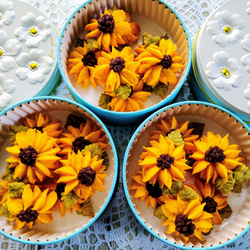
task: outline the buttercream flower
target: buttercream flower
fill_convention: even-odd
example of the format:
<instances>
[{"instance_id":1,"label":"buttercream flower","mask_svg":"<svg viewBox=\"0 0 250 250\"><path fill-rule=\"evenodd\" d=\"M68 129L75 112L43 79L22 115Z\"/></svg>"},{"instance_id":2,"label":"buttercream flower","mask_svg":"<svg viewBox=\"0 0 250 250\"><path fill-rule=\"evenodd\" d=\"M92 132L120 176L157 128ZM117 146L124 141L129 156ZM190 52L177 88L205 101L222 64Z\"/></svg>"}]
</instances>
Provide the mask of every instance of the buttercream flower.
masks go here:
<instances>
[{"instance_id":1,"label":"buttercream flower","mask_svg":"<svg viewBox=\"0 0 250 250\"><path fill-rule=\"evenodd\" d=\"M55 156L60 152L60 148L56 145L56 139L51 137L47 135L47 131L43 133L38 130L32 129L28 129L27 132L21 132L16 134L16 138L15 145L10 147L6 147L6 151L12 155L5 160L9 163L9 168L14 168L14 179L18 178L21 179L27 178L29 182L33 184L41 182L47 177L53 178L54 175L53 170L58 167L57 165L60 158L61 157Z\"/></svg>"},{"instance_id":2,"label":"buttercream flower","mask_svg":"<svg viewBox=\"0 0 250 250\"><path fill-rule=\"evenodd\" d=\"M91 152L86 151L82 154L79 150L78 153L71 152L68 156L68 159L60 160L63 166L54 171L59 175L58 183L62 183L66 184L64 194L67 195L72 191L83 201L89 198L97 191L101 192L105 190L104 185L104 180L107 175L103 172L107 166L102 165L103 159L98 160L97 156L91 157Z\"/></svg>"},{"instance_id":3,"label":"buttercream flower","mask_svg":"<svg viewBox=\"0 0 250 250\"><path fill-rule=\"evenodd\" d=\"M161 39L159 45L160 46L154 45L150 45L142 52L140 48L141 53L137 56L136 60L141 63L139 71L143 76L142 78L144 82L145 82L149 85L154 87L159 81L167 85L172 83L173 85L177 83L177 78L175 74L180 73L180 69L182 69L185 65L181 64L182 57L176 52L177 46L172 43L171 39L165 40L167 39Z\"/></svg>"},{"instance_id":4,"label":"buttercream flower","mask_svg":"<svg viewBox=\"0 0 250 250\"><path fill-rule=\"evenodd\" d=\"M20 42L26 42L26 46L29 48L38 48L40 44L41 41L45 42L51 35L51 31L50 24L49 20L46 20L46 18L42 16L38 16L38 17L34 14L30 12L21 18L21 24L22 26L17 28L14 32L15 36L17 36Z\"/></svg>"},{"instance_id":5,"label":"buttercream flower","mask_svg":"<svg viewBox=\"0 0 250 250\"><path fill-rule=\"evenodd\" d=\"M94 72L93 77L96 78L97 82L104 87L107 92L112 92L118 88L122 84L128 84L133 87L138 84L138 80L139 76L137 73L140 63L135 61L134 60L134 54L132 48L128 47L124 47L120 52L112 46L112 52L108 53L103 51L98 59L98 64Z\"/></svg>"},{"instance_id":6,"label":"buttercream flower","mask_svg":"<svg viewBox=\"0 0 250 250\"><path fill-rule=\"evenodd\" d=\"M161 135L166 136L171 135L168 137L173 139L175 143L176 144L184 144L184 149L187 154L194 152L195 148L194 141L199 138L199 134L194 134L192 133L194 129L189 127L190 122L188 121L185 122L181 120L182 121L177 121L174 115L173 117L166 120L162 119L159 121L162 123L156 123L157 130L150 131L150 135L149 140L154 140L158 141L160 136ZM179 131L179 137L177 141L177 137L175 134L176 133L172 131ZM174 134L172 138L171 134Z\"/></svg>"},{"instance_id":7,"label":"buttercream flower","mask_svg":"<svg viewBox=\"0 0 250 250\"><path fill-rule=\"evenodd\" d=\"M47 114L38 113L40 114L36 114L32 117L26 117L24 121L23 120L24 125L30 128L36 129L42 132L44 132L46 131L49 137L50 136L56 138L62 133L63 129L60 129L61 123L58 118L52 122Z\"/></svg>"},{"instance_id":8,"label":"buttercream flower","mask_svg":"<svg viewBox=\"0 0 250 250\"><path fill-rule=\"evenodd\" d=\"M97 60L99 52L88 51L86 44L86 42L84 42L84 47L76 47L73 51L69 56L68 63L69 74L74 76L74 80L77 80L77 85L81 85L82 88L86 88L89 84L90 82L93 87L96 87L96 83L94 80L93 76L95 68L97 64Z\"/></svg>"},{"instance_id":9,"label":"buttercream flower","mask_svg":"<svg viewBox=\"0 0 250 250\"><path fill-rule=\"evenodd\" d=\"M61 138L58 138L58 143L62 149L61 153L59 154L66 155L72 151L76 152L77 153L79 149L80 151L84 149L86 145L95 144L99 145L102 151L106 150L108 146L108 144L104 142L105 138L105 134L103 132L98 126L94 124L89 122L87 119L86 123L81 123L80 127L78 128L72 126L68 126L67 129L69 133L63 133Z\"/></svg>"},{"instance_id":10,"label":"buttercream flower","mask_svg":"<svg viewBox=\"0 0 250 250\"><path fill-rule=\"evenodd\" d=\"M206 73L207 77L213 79L213 81L214 85L218 88L223 88L227 90L231 89L232 85L234 87L239 87L241 84L243 79L243 75L241 66L237 59L233 58L230 58L228 54L224 51L219 51L221 52L215 52L213 56L214 61L211 61L207 63L206 68Z\"/></svg>"},{"instance_id":11,"label":"buttercream flower","mask_svg":"<svg viewBox=\"0 0 250 250\"><path fill-rule=\"evenodd\" d=\"M211 220L213 215L205 211L204 212L205 203L201 203L198 198L190 201L190 202L182 200L177 193L177 199L173 198L169 198L162 207L163 214L168 218L162 225L168 226L167 234L175 233L177 235L181 235L187 243L191 237L192 238L197 237L201 242L203 239L202 233L207 233L211 230L213 226Z\"/></svg>"},{"instance_id":12,"label":"buttercream flower","mask_svg":"<svg viewBox=\"0 0 250 250\"><path fill-rule=\"evenodd\" d=\"M147 207L148 207L151 205L154 209L154 211L157 207L157 205L162 203L161 200L161 196L162 198L163 194L158 182L157 182L153 185L148 182L144 182L143 179L142 173L143 172L139 171L134 175L132 175L132 179L134 180L133 184L130 187L130 189L135 190L134 198L139 198L139 201L142 202L145 198Z\"/></svg>"},{"instance_id":13,"label":"buttercream flower","mask_svg":"<svg viewBox=\"0 0 250 250\"><path fill-rule=\"evenodd\" d=\"M14 80L10 79L6 80L5 79L4 75L0 74L0 110L4 108L10 103L12 99L10 94L15 90L15 84Z\"/></svg>"},{"instance_id":14,"label":"buttercream flower","mask_svg":"<svg viewBox=\"0 0 250 250\"><path fill-rule=\"evenodd\" d=\"M15 67L15 61L14 56L17 56L20 52L22 48L22 47L19 42L15 39L8 39L7 33L3 30L0 30L0 71L5 72L7 72Z\"/></svg>"},{"instance_id":15,"label":"buttercream flower","mask_svg":"<svg viewBox=\"0 0 250 250\"><path fill-rule=\"evenodd\" d=\"M149 182L154 185L158 181L161 188L165 185L171 190L172 182L173 180L178 181L185 181L185 176L186 170L191 169L186 163L185 152L183 149L184 145L176 147L172 141L160 135L159 142L155 141L150 141L151 147L142 147L147 151L142 153L140 157L139 164L142 168L143 182Z\"/></svg>"},{"instance_id":16,"label":"buttercream flower","mask_svg":"<svg viewBox=\"0 0 250 250\"><path fill-rule=\"evenodd\" d=\"M10 213L14 215L14 217L8 219L12 221L15 220L16 230L20 229L26 225L31 228L35 222L42 224L47 223L51 223L53 219L52 212L54 211L53 207L55 204L57 199L57 195L55 191L49 192L49 189L42 191L36 185L33 190L28 183L24 188L21 198L12 198L14 199L9 198L7 201L7 206Z\"/></svg>"},{"instance_id":17,"label":"buttercream flower","mask_svg":"<svg viewBox=\"0 0 250 250\"><path fill-rule=\"evenodd\" d=\"M8 25L12 24L14 19L16 15L16 14L12 9L12 1L0 0L0 28L4 27L2 26L4 25Z\"/></svg>"},{"instance_id":18,"label":"buttercream flower","mask_svg":"<svg viewBox=\"0 0 250 250\"><path fill-rule=\"evenodd\" d=\"M222 222L222 220L218 211L222 209L227 206L227 196L223 196L223 195L220 191L216 190L216 188L215 184L208 182L209 183L205 182L204 183L198 179L197 179L195 183L197 185L193 185L192 187L199 196L201 202L206 204L204 208L204 212L205 211L212 214L213 215L212 219L212 223L216 225L220 225Z\"/></svg>"},{"instance_id":19,"label":"buttercream flower","mask_svg":"<svg viewBox=\"0 0 250 250\"><path fill-rule=\"evenodd\" d=\"M1 180L0 183L0 195L1 199L0 204L1 205L7 201L8 195L8 184L12 181L6 180Z\"/></svg>"},{"instance_id":20,"label":"buttercream flower","mask_svg":"<svg viewBox=\"0 0 250 250\"><path fill-rule=\"evenodd\" d=\"M93 38L97 39L99 45L99 49L102 49L109 52L110 50L110 46L116 47L119 45L123 45L128 43L132 43L137 40L140 32L140 28L137 23L131 22L131 18L129 13L126 13L122 10L107 10L106 8L103 15L102 13L98 19L92 19L90 23L85 26L85 30L90 31L86 36L86 39Z\"/></svg>"},{"instance_id":21,"label":"buttercream flower","mask_svg":"<svg viewBox=\"0 0 250 250\"><path fill-rule=\"evenodd\" d=\"M194 142L196 146L197 151L193 153L190 157L196 160L193 166L193 174L200 173L200 177L208 182L211 180L213 184L220 176L224 182L228 182L228 174L233 173L233 169L242 164L243 158L239 156L241 150L239 150L238 145L235 144L229 145L228 134L222 138L219 134L215 134L211 132L208 132L207 135L203 135L200 140Z\"/></svg>"},{"instance_id":22,"label":"buttercream flower","mask_svg":"<svg viewBox=\"0 0 250 250\"><path fill-rule=\"evenodd\" d=\"M16 59L16 62L22 67L18 68L17 67L16 73L17 77L21 80L26 80L27 78L29 82L33 84L44 81L45 77L51 70L51 68L53 64L53 59L50 57L45 55L45 51L37 49L33 49L29 52L31 53L24 52L19 55Z\"/></svg>"},{"instance_id":23,"label":"buttercream flower","mask_svg":"<svg viewBox=\"0 0 250 250\"><path fill-rule=\"evenodd\" d=\"M222 47L228 46L230 42L231 43L233 44L240 40L243 36L243 30L245 26L245 21L242 19L240 14L233 14L227 10L222 10L224 11L220 11L215 14L215 20L208 22L207 26L207 30L213 37L213 41L218 44Z\"/></svg>"},{"instance_id":24,"label":"buttercream flower","mask_svg":"<svg viewBox=\"0 0 250 250\"><path fill-rule=\"evenodd\" d=\"M111 110L116 111L125 112L136 111L140 110L145 107L144 102L146 102L151 94L150 92L144 91L143 90L143 82L141 81L134 87L129 86L131 85L124 84L120 85L114 92L106 92L106 94L112 97L112 98L111 102L107 105L110 105L111 109Z\"/></svg>"}]
</instances>

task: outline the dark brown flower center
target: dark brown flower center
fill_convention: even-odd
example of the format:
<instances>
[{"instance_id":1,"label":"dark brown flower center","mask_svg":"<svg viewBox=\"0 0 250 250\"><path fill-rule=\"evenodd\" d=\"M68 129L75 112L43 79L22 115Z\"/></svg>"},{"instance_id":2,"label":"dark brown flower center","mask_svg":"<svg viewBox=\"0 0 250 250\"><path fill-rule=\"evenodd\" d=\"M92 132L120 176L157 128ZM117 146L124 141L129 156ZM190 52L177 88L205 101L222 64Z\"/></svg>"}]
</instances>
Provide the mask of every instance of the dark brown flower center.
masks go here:
<instances>
[{"instance_id":1,"label":"dark brown flower center","mask_svg":"<svg viewBox=\"0 0 250 250\"><path fill-rule=\"evenodd\" d=\"M172 58L170 55L167 55L165 54L162 59L160 63L162 66L162 67L167 69L170 68L172 63L173 63Z\"/></svg>"},{"instance_id":2,"label":"dark brown flower center","mask_svg":"<svg viewBox=\"0 0 250 250\"><path fill-rule=\"evenodd\" d=\"M115 59L113 58L111 59L110 64L110 70L112 70L118 73L122 71L122 70L125 66L125 61L124 59L120 57L116 57Z\"/></svg>"},{"instance_id":3,"label":"dark brown flower center","mask_svg":"<svg viewBox=\"0 0 250 250\"><path fill-rule=\"evenodd\" d=\"M16 216L20 221L28 223L33 222L37 219L38 215L39 215L37 211L33 210L30 208L26 209L25 211L23 210Z\"/></svg>"},{"instance_id":4,"label":"dark brown flower center","mask_svg":"<svg viewBox=\"0 0 250 250\"><path fill-rule=\"evenodd\" d=\"M175 230L180 233L187 237L193 234L196 227L192 222L192 221L190 218L189 220L187 215L180 214L176 216L175 222L175 226L176 226Z\"/></svg>"},{"instance_id":5,"label":"dark brown flower center","mask_svg":"<svg viewBox=\"0 0 250 250\"><path fill-rule=\"evenodd\" d=\"M169 169L174 162L175 158L171 156L168 154L161 154L157 159L157 166L161 168L161 170L168 169Z\"/></svg>"},{"instance_id":6,"label":"dark brown flower center","mask_svg":"<svg viewBox=\"0 0 250 250\"><path fill-rule=\"evenodd\" d=\"M56 191L58 199L60 200L62 196L62 194L65 190L65 188L66 184L62 183L58 183L60 184L57 184L56 188L55 192Z\"/></svg>"},{"instance_id":7,"label":"dark brown flower center","mask_svg":"<svg viewBox=\"0 0 250 250\"><path fill-rule=\"evenodd\" d=\"M37 150L31 146L26 147L28 148L21 148L20 150L19 157L21 161L23 164L27 164L29 166L33 166L36 160L37 156Z\"/></svg>"},{"instance_id":8,"label":"dark brown flower center","mask_svg":"<svg viewBox=\"0 0 250 250\"><path fill-rule=\"evenodd\" d=\"M87 186L91 186L93 183L95 179L96 173L90 166L86 166L88 167L83 168L79 171L78 178L82 185L83 184Z\"/></svg>"},{"instance_id":9,"label":"dark brown flower center","mask_svg":"<svg viewBox=\"0 0 250 250\"><path fill-rule=\"evenodd\" d=\"M148 182L146 184L146 188L148 192L148 195L154 198L157 198L161 196L162 195L162 191L160 187L159 188L159 183L158 181L153 185Z\"/></svg>"},{"instance_id":10,"label":"dark brown flower center","mask_svg":"<svg viewBox=\"0 0 250 250\"><path fill-rule=\"evenodd\" d=\"M43 127L41 126L37 127L39 126L35 126L34 129L39 130L37 131L43 132Z\"/></svg>"},{"instance_id":11,"label":"dark brown flower center","mask_svg":"<svg viewBox=\"0 0 250 250\"><path fill-rule=\"evenodd\" d=\"M212 197L208 196L205 198L203 198L202 202L203 204L205 201L206 205L205 205L203 210L209 213L213 213L216 212L217 204L217 203Z\"/></svg>"},{"instance_id":12,"label":"dark brown flower center","mask_svg":"<svg viewBox=\"0 0 250 250\"><path fill-rule=\"evenodd\" d=\"M211 163L222 162L225 158L226 156L224 155L224 151L217 146L213 147L210 147L205 153L205 157L204 159L209 162Z\"/></svg>"},{"instance_id":13,"label":"dark brown flower center","mask_svg":"<svg viewBox=\"0 0 250 250\"><path fill-rule=\"evenodd\" d=\"M85 66L92 66L92 67L96 65L97 64L97 60L95 56L95 53L90 51L91 52L89 52L85 55L83 56L82 61Z\"/></svg>"},{"instance_id":14,"label":"dark brown flower center","mask_svg":"<svg viewBox=\"0 0 250 250\"><path fill-rule=\"evenodd\" d=\"M114 19L112 15L104 14L102 16L98 18L98 25L97 27L101 32L106 33L112 34L114 29Z\"/></svg>"},{"instance_id":15,"label":"dark brown flower center","mask_svg":"<svg viewBox=\"0 0 250 250\"><path fill-rule=\"evenodd\" d=\"M90 142L83 137L79 137L75 139L72 144L72 149L77 155L78 150L80 150L80 151L84 149L85 147L86 146L91 144L91 142Z\"/></svg>"}]
</instances>

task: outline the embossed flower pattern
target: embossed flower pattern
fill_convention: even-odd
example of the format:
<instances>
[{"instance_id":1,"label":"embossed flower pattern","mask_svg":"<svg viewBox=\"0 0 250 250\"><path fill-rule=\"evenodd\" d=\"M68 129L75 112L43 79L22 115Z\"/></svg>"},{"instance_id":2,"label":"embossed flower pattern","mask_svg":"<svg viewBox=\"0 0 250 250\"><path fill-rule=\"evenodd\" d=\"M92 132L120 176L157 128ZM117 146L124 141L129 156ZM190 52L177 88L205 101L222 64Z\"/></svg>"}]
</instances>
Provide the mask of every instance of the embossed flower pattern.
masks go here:
<instances>
[{"instance_id":1,"label":"embossed flower pattern","mask_svg":"<svg viewBox=\"0 0 250 250\"><path fill-rule=\"evenodd\" d=\"M30 12L21 18L21 22L22 26L15 29L14 33L18 38L20 42L26 42L26 46L29 48L35 48L39 47L41 41L45 42L51 35L50 22L47 20L42 16L37 16Z\"/></svg>"},{"instance_id":2,"label":"embossed flower pattern","mask_svg":"<svg viewBox=\"0 0 250 250\"><path fill-rule=\"evenodd\" d=\"M12 2L7 0L0 0L0 27L1 29L4 25L8 25L12 24L13 21L16 15L14 11L12 9Z\"/></svg>"},{"instance_id":3,"label":"embossed flower pattern","mask_svg":"<svg viewBox=\"0 0 250 250\"><path fill-rule=\"evenodd\" d=\"M232 85L234 87L239 87L243 79L242 73L242 69L238 60L234 58L230 58L228 54L224 51L221 51L219 52L214 53L213 57L214 61L211 61L207 63L206 68L206 76L214 80L213 81L214 85L218 88L222 88L226 90L227 90L231 89Z\"/></svg>"},{"instance_id":4,"label":"embossed flower pattern","mask_svg":"<svg viewBox=\"0 0 250 250\"><path fill-rule=\"evenodd\" d=\"M247 104L247 105L250 110L250 83L246 86L248 87L244 90L244 94L245 98L249 100Z\"/></svg>"},{"instance_id":5,"label":"embossed flower pattern","mask_svg":"<svg viewBox=\"0 0 250 250\"><path fill-rule=\"evenodd\" d=\"M248 1L246 10L247 14L249 14L250 16L250 2L249 3Z\"/></svg>"},{"instance_id":6,"label":"embossed flower pattern","mask_svg":"<svg viewBox=\"0 0 250 250\"><path fill-rule=\"evenodd\" d=\"M239 41L243 36L243 30L245 26L245 22L241 17L239 14L233 14L226 10L222 10L224 11L217 12L215 15L215 20L208 22L207 26L207 30L213 37L212 36L213 41L222 47L228 46L230 42L231 43L233 44Z\"/></svg>"},{"instance_id":7,"label":"embossed flower pattern","mask_svg":"<svg viewBox=\"0 0 250 250\"><path fill-rule=\"evenodd\" d=\"M51 69L51 67L53 63L53 59L48 56L46 56L43 50L36 49L32 49L31 48L30 53L24 52L19 55L16 60L17 62L21 67L16 69L16 74L19 79L22 80L28 79L29 82L33 84L44 81L45 77L45 75L49 73Z\"/></svg>"},{"instance_id":8,"label":"embossed flower pattern","mask_svg":"<svg viewBox=\"0 0 250 250\"><path fill-rule=\"evenodd\" d=\"M21 52L22 48L17 39L10 39L8 40L7 34L5 31L1 30L0 31L0 71L5 72L7 72L15 67L15 59L12 57L17 55Z\"/></svg>"},{"instance_id":9,"label":"embossed flower pattern","mask_svg":"<svg viewBox=\"0 0 250 250\"><path fill-rule=\"evenodd\" d=\"M13 80L11 79L5 80L5 79L4 75L0 74L0 110L6 107L7 104L11 101L11 97L10 93L12 93L15 89L15 84Z\"/></svg>"}]
</instances>

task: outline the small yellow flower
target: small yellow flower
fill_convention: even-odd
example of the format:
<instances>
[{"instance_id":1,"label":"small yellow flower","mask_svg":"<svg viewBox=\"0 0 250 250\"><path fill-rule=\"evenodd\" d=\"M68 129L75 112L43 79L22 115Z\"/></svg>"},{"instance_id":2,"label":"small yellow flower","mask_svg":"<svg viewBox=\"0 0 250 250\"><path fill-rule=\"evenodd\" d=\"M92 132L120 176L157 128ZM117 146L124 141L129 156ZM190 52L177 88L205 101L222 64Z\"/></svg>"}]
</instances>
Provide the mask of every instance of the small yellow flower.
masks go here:
<instances>
[{"instance_id":1,"label":"small yellow flower","mask_svg":"<svg viewBox=\"0 0 250 250\"><path fill-rule=\"evenodd\" d=\"M112 92L107 92L105 93L112 97L112 101L108 104L111 106L111 110L116 111L125 112L136 111L140 110L145 107L144 102L146 102L148 98L151 94L150 92L143 91L143 82L141 81L140 80L139 84L132 88L131 86L127 85L120 85L120 86L116 91ZM123 89L124 89L128 90L124 93Z\"/></svg>"},{"instance_id":2,"label":"small yellow flower","mask_svg":"<svg viewBox=\"0 0 250 250\"><path fill-rule=\"evenodd\" d=\"M67 195L72 191L83 201L92 196L97 190L101 192L105 190L104 185L104 178L108 175L102 172L107 168L103 164L102 166L103 159L99 160L98 161L97 156L91 157L91 153L88 151L84 152L83 154L78 151L77 155L73 152L68 155L68 159L60 160L63 166L54 171L59 175L58 183L66 183L64 194Z\"/></svg>"},{"instance_id":3,"label":"small yellow flower","mask_svg":"<svg viewBox=\"0 0 250 250\"><path fill-rule=\"evenodd\" d=\"M159 45L160 46L155 45L151 45L142 50L141 47L137 50L140 54L137 56L136 60L141 63L140 70L139 68L139 73L143 75L143 81L149 85L154 87L159 81L167 85L172 83L173 85L177 83L177 78L175 74L180 72L180 70L185 66L179 62L182 60L182 59L176 51L177 50L177 46L173 44L171 40L161 39Z\"/></svg>"},{"instance_id":4,"label":"small yellow flower","mask_svg":"<svg viewBox=\"0 0 250 250\"><path fill-rule=\"evenodd\" d=\"M151 147L142 147L147 151L141 154L141 159L139 160L139 164L142 168L143 182L148 182L148 180L151 184L155 184L158 180L161 189L164 185L171 189L172 184L172 180L184 182L186 170L191 169L186 163L185 152L183 149L183 145L176 147L172 141L160 135L159 142L155 141L150 141Z\"/></svg>"},{"instance_id":5,"label":"small yellow flower","mask_svg":"<svg viewBox=\"0 0 250 250\"><path fill-rule=\"evenodd\" d=\"M111 11L106 9L103 15L102 13L99 18L91 20L90 24L86 25L85 29L90 32L86 35L86 39L93 38L97 39L99 45L99 49L102 49L108 52L110 51L110 46L117 47L119 45L123 45L128 43L132 43L137 40L140 32L140 28L138 24L131 21L131 17L129 13L126 13L122 10L115 10Z\"/></svg>"},{"instance_id":6,"label":"small yellow flower","mask_svg":"<svg viewBox=\"0 0 250 250\"><path fill-rule=\"evenodd\" d=\"M168 226L167 234L170 234L174 232L178 235L181 234L185 241L188 242L190 238L197 237L201 241L203 240L202 233L207 233L211 230L213 226L211 220L213 216L212 214L208 213L204 210L205 203L201 203L198 198L190 201L190 202L182 200L177 193L177 199L172 197L165 201L165 205L162 205L162 210L164 214L168 219L163 223L164 226Z\"/></svg>"},{"instance_id":7,"label":"small yellow flower","mask_svg":"<svg viewBox=\"0 0 250 250\"><path fill-rule=\"evenodd\" d=\"M77 82L77 85L81 85L82 88L86 88L89 84L90 83L95 88L97 84L96 83L93 77L94 71L95 71L95 67L97 64L97 59L100 53L101 52L96 52L88 51L87 49L86 42L84 42L84 47L78 47L74 48L73 52L69 55L68 64L69 73L70 75L74 75L74 80L78 81Z\"/></svg>"},{"instance_id":8,"label":"small yellow flower","mask_svg":"<svg viewBox=\"0 0 250 250\"><path fill-rule=\"evenodd\" d=\"M10 147L6 147L6 151L12 155L5 160L9 163L9 168L14 168L14 179L18 178L22 180L26 177L31 184L42 182L47 176L53 178L54 174L53 172L59 162L60 157L56 156L60 152L60 148L57 146L55 138L48 136L47 132L42 133L38 130L28 129L27 132L21 132L16 134L16 138L15 145Z\"/></svg>"},{"instance_id":9,"label":"small yellow flower","mask_svg":"<svg viewBox=\"0 0 250 250\"><path fill-rule=\"evenodd\" d=\"M108 144L104 142L105 140L105 135L103 131L95 124L90 123L88 119L85 124L81 122L80 128L76 128L68 125L67 129L69 133L64 133L62 134L62 138L58 138L58 143L62 150L59 154L66 155L72 151L72 150L76 153L77 153L79 149L80 151L84 149L86 145L93 144L98 144L103 151L107 150Z\"/></svg>"},{"instance_id":10,"label":"small yellow flower","mask_svg":"<svg viewBox=\"0 0 250 250\"><path fill-rule=\"evenodd\" d=\"M193 134L192 135L193 129L188 129L189 123L189 121L183 122L185 121L177 121L174 115L173 117L166 120L162 119L160 121L161 123L156 124L157 130L150 131L150 135L149 140L159 140L160 135L166 136L169 133L174 130L179 129L182 135L184 142L184 149L187 154L193 153L194 152L196 148L194 144L194 141L198 139L199 135Z\"/></svg>"},{"instance_id":11,"label":"small yellow flower","mask_svg":"<svg viewBox=\"0 0 250 250\"><path fill-rule=\"evenodd\" d=\"M97 82L104 87L107 92L112 92L118 88L122 84L128 84L133 87L138 84L139 75L137 73L140 63L135 61L134 60L134 54L132 48L128 47L124 47L120 52L112 46L112 52L108 53L102 51L101 55L98 59L98 64L95 71L93 75Z\"/></svg>"},{"instance_id":12,"label":"small yellow flower","mask_svg":"<svg viewBox=\"0 0 250 250\"><path fill-rule=\"evenodd\" d=\"M234 144L235 145L229 145L228 134L222 138L219 134L215 135L213 132L208 132L207 135L203 135L200 140L194 142L197 149L190 157L196 160L193 166L193 174L200 173L200 177L208 182L211 180L213 184L219 177L223 178L223 181L226 182L228 181L228 174L233 173L233 169L242 164L243 158L239 156L241 150L239 150L238 145Z\"/></svg>"},{"instance_id":13,"label":"small yellow flower","mask_svg":"<svg viewBox=\"0 0 250 250\"><path fill-rule=\"evenodd\" d=\"M30 229L33 225L35 221L40 224L51 223L53 219L52 214L54 210L54 206L57 200L57 195L55 191L49 192L49 189L42 191L36 186L32 189L29 184L24 187L23 193L21 198L8 198L7 202L7 206L10 213L15 217L8 219L12 221L15 220L16 230L21 228L26 224Z\"/></svg>"},{"instance_id":14,"label":"small yellow flower","mask_svg":"<svg viewBox=\"0 0 250 250\"><path fill-rule=\"evenodd\" d=\"M34 128L42 132L44 132L46 131L49 137L50 136L55 138L57 137L62 133L63 129L60 128L61 124L61 123L59 120L59 119L52 121L50 119L48 115L46 114L38 113L40 114L36 114L32 117L26 117L23 123L24 123L24 125L30 128Z\"/></svg>"}]
</instances>

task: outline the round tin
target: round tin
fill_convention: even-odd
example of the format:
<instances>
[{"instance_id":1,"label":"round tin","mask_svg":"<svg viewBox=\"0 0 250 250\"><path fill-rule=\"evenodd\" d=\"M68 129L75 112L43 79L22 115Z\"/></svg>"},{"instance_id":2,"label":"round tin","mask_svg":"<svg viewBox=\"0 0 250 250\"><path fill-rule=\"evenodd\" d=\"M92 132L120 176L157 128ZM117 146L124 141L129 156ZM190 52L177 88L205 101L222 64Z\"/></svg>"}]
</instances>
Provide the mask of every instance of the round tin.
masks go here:
<instances>
[{"instance_id":1,"label":"round tin","mask_svg":"<svg viewBox=\"0 0 250 250\"><path fill-rule=\"evenodd\" d=\"M208 101L214 103L230 110L247 123L250 124L250 86L249 82L250 72L250 32L249 34L250 25L249 21L250 15L250 2L243 0L236 1L229 1L219 7L210 15L202 26L195 40L193 48L193 57L192 61L193 71L189 73L192 80L192 87L198 99L204 101Z\"/></svg>"},{"instance_id":2,"label":"round tin","mask_svg":"<svg viewBox=\"0 0 250 250\"><path fill-rule=\"evenodd\" d=\"M5 0L0 2L0 111L4 110L8 107L23 100L37 96L49 95L54 88L60 78L58 67L56 54L58 38L58 32L55 27L47 17L36 8L24 2L16 0L16 1Z\"/></svg>"}]
</instances>

